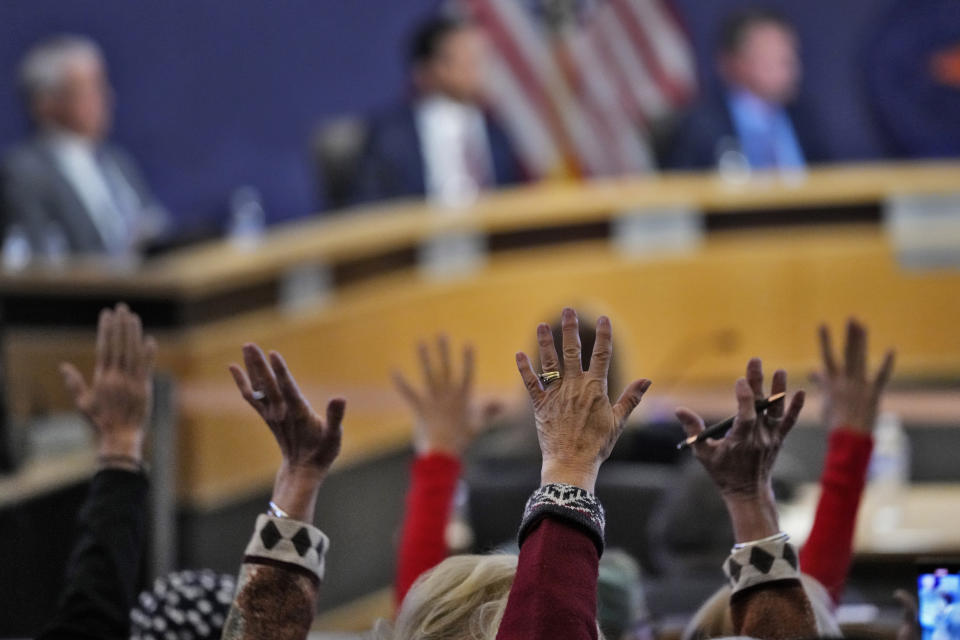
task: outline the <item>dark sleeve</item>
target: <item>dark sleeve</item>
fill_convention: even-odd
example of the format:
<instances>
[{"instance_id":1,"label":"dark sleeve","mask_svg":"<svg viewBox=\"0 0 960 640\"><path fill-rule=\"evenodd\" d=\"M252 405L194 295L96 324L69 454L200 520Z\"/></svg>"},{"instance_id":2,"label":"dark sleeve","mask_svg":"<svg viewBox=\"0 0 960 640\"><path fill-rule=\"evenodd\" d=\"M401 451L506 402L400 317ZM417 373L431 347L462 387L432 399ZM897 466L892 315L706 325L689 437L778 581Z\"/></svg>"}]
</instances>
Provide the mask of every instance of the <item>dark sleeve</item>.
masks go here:
<instances>
[{"instance_id":1,"label":"dark sleeve","mask_svg":"<svg viewBox=\"0 0 960 640\"><path fill-rule=\"evenodd\" d=\"M717 116L704 107L685 115L678 124L665 152L666 164L665 168L677 170L701 170L714 169L717 163L716 154L717 144L724 135L729 135L716 124Z\"/></svg>"},{"instance_id":2,"label":"dark sleeve","mask_svg":"<svg viewBox=\"0 0 960 640\"><path fill-rule=\"evenodd\" d=\"M94 476L88 496L79 516L79 537L71 553L66 574L66 586L52 620L36 639L49 640L62 638L128 639L130 630L129 612L134 602L144 545L147 516L145 508L148 484L142 473L107 468Z\"/></svg>"},{"instance_id":3,"label":"dark sleeve","mask_svg":"<svg viewBox=\"0 0 960 640\"><path fill-rule=\"evenodd\" d=\"M383 125L379 123L374 123L369 132L358 165L353 187L353 196L352 201L356 204L368 203L392 198L400 195L403 190L397 183L398 179L389 159L387 144L387 136Z\"/></svg>"},{"instance_id":4,"label":"dark sleeve","mask_svg":"<svg viewBox=\"0 0 960 640\"><path fill-rule=\"evenodd\" d=\"M548 514L530 530L522 544L517 572L496 640L596 640L598 636L597 621L597 592L599 553L594 539L581 527Z\"/></svg>"},{"instance_id":5,"label":"dark sleeve","mask_svg":"<svg viewBox=\"0 0 960 640\"><path fill-rule=\"evenodd\" d=\"M800 565L804 572L820 581L828 591L835 602L839 602L850 566L853 552L853 541L860 501L862 496L873 445L872 436L847 428L839 428L831 431L824 470L821 479L821 492L812 529L800 553Z\"/></svg>"},{"instance_id":6,"label":"dark sleeve","mask_svg":"<svg viewBox=\"0 0 960 640\"><path fill-rule=\"evenodd\" d=\"M49 210L43 198L42 191L34 186L11 162L6 162L0 169L0 206L3 218L2 224L4 235L12 224L20 225L27 237L33 250L38 251L43 244L44 229L49 218Z\"/></svg>"},{"instance_id":7,"label":"dark sleeve","mask_svg":"<svg viewBox=\"0 0 960 640\"><path fill-rule=\"evenodd\" d=\"M461 469L460 459L444 454L430 454L417 457L412 465L410 489L408 493L400 541L395 589L395 602L399 605L417 578L443 561L448 553L445 534Z\"/></svg>"},{"instance_id":8,"label":"dark sleeve","mask_svg":"<svg viewBox=\"0 0 960 640\"><path fill-rule=\"evenodd\" d=\"M504 128L494 119L487 117L486 121L494 167L496 183L497 187L508 186L522 183L527 180L527 175L522 166L510 137Z\"/></svg>"}]
</instances>

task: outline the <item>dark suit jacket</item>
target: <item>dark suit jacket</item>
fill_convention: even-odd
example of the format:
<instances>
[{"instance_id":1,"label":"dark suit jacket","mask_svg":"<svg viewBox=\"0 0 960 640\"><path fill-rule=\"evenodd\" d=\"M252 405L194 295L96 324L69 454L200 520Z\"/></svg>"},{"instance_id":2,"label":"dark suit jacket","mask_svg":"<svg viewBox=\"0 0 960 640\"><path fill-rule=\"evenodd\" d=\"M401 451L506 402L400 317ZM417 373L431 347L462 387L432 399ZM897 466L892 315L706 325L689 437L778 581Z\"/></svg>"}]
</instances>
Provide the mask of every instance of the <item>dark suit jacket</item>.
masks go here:
<instances>
[{"instance_id":1,"label":"dark suit jacket","mask_svg":"<svg viewBox=\"0 0 960 640\"><path fill-rule=\"evenodd\" d=\"M103 239L81 199L59 168L51 150L45 140L38 136L15 148L6 155L0 168L0 185L4 231L12 224L19 224L25 231L34 250L38 252L43 245L45 228L49 222L56 222L65 233L71 253L102 253L105 249ZM142 206L142 215L158 218L149 225L160 229L166 225L166 214L156 200L132 158L116 145L106 145L102 151L121 172L127 182L137 194Z\"/></svg>"},{"instance_id":2,"label":"dark suit jacket","mask_svg":"<svg viewBox=\"0 0 960 640\"><path fill-rule=\"evenodd\" d=\"M426 192L423 157L412 105L406 105L375 118L372 124L361 160L354 192L356 202L365 202L410 196L423 196ZM524 176L506 132L490 116L485 116L486 129L494 172L495 185L502 186L523 182Z\"/></svg>"},{"instance_id":3,"label":"dark suit jacket","mask_svg":"<svg viewBox=\"0 0 960 640\"><path fill-rule=\"evenodd\" d=\"M737 141L737 135L725 96L717 96L703 101L696 105L680 119L662 161L664 168L673 169L716 169L718 157L717 148L724 140ZM815 163L826 159L816 139L815 129L807 123L798 111L792 109L788 111L797 138L807 163Z\"/></svg>"}]
</instances>

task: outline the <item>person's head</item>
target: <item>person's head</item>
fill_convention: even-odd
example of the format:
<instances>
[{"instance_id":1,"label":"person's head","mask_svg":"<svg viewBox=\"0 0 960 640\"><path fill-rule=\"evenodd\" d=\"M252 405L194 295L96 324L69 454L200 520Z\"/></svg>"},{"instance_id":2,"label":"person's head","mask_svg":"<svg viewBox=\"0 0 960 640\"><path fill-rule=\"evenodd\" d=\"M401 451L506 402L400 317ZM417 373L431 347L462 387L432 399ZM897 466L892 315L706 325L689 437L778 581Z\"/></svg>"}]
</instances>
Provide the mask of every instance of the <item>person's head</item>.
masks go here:
<instances>
[{"instance_id":1,"label":"person's head","mask_svg":"<svg viewBox=\"0 0 960 640\"><path fill-rule=\"evenodd\" d=\"M62 35L43 40L32 47L25 56L20 67L20 84L30 115L41 129L61 129L92 140L99 140L106 136L110 126L112 97L102 53L96 43L82 36Z\"/></svg>"},{"instance_id":2,"label":"person's head","mask_svg":"<svg viewBox=\"0 0 960 640\"><path fill-rule=\"evenodd\" d=\"M432 18L420 26L412 40L410 54L410 66L415 86L421 94L441 94L459 101L471 103L480 100L482 89L482 40L476 28L469 22L451 17L442 16Z\"/></svg>"},{"instance_id":3,"label":"person's head","mask_svg":"<svg viewBox=\"0 0 960 640\"><path fill-rule=\"evenodd\" d=\"M743 88L763 99L774 104L784 104L792 100L797 91L801 73L798 38L793 26L780 14L768 9L749 9L732 15L726 22L721 32L719 57L721 73L727 83Z\"/></svg>"},{"instance_id":4,"label":"person's head","mask_svg":"<svg viewBox=\"0 0 960 640\"><path fill-rule=\"evenodd\" d=\"M452 556L421 576L408 591L393 623L381 622L373 632L376 640L495 640L517 570L518 557L513 554L502 554ZM599 639L604 638L598 627Z\"/></svg>"}]
</instances>

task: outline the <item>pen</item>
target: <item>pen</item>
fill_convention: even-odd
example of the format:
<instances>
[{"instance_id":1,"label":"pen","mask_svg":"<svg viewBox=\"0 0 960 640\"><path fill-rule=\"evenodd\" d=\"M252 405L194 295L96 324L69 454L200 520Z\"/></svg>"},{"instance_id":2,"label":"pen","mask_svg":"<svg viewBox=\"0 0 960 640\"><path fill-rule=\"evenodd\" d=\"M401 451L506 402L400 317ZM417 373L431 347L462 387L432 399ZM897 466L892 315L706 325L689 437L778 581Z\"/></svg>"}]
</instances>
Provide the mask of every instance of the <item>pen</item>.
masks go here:
<instances>
[{"instance_id":1,"label":"pen","mask_svg":"<svg viewBox=\"0 0 960 640\"><path fill-rule=\"evenodd\" d=\"M723 437L731 428L735 422L736 416L733 416L707 428L698 435L690 437L678 443L676 448L679 450L689 447L698 442L702 442L709 438L718 439ZM786 397L784 392L773 395L765 399L756 400L755 407L758 413L768 408L774 403Z\"/></svg>"}]
</instances>

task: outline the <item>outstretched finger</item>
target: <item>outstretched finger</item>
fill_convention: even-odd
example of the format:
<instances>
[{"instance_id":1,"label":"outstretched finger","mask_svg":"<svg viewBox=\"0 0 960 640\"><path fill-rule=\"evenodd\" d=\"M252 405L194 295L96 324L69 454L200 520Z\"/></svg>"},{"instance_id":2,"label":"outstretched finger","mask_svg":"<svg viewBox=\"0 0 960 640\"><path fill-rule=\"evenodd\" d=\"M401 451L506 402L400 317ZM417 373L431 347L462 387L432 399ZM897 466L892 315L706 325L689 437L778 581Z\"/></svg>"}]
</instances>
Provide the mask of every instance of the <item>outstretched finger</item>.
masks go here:
<instances>
[{"instance_id":1,"label":"outstretched finger","mask_svg":"<svg viewBox=\"0 0 960 640\"><path fill-rule=\"evenodd\" d=\"M699 436L706 428L703 419L698 415L685 407L681 407L676 410L675 414L687 436L690 437Z\"/></svg>"},{"instance_id":2,"label":"outstretched finger","mask_svg":"<svg viewBox=\"0 0 960 640\"><path fill-rule=\"evenodd\" d=\"M87 391L86 383L80 371L71 363L64 362L60 364L59 369L63 379L65 386L75 403L79 403L81 399Z\"/></svg>"},{"instance_id":3,"label":"outstretched finger","mask_svg":"<svg viewBox=\"0 0 960 640\"><path fill-rule=\"evenodd\" d=\"M787 387L787 375L786 371L782 369L778 369L774 374L771 386L771 395L775 395L786 392ZM784 409L786 405L785 397L772 403L768 408L766 412L771 418L778 419L784 415Z\"/></svg>"},{"instance_id":4,"label":"outstretched finger","mask_svg":"<svg viewBox=\"0 0 960 640\"><path fill-rule=\"evenodd\" d=\"M461 382L461 388L464 393L469 393L472 387L475 366L474 362L475 358L474 350L472 344L466 344L463 349L463 368Z\"/></svg>"},{"instance_id":5,"label":"outstretched finger","mask_svg":"<svg viewBox=\"0 0 960 640\"><path fill-rule=\"evenodd\" d=\"M305 409L309 407L309 404L302 394L284 359L280 353L276 351L271 351L269 355L270 364L276 379L279 388L288 408Z\"/></svg>"},{"instance_id":6,"label":"outstretched finger","mask_svg":"<svg viewBox=\"0 0 960 640\"><path fill-rule=\"evenodd\" d=\"M128 358L126 351L127 335L129 332L129 311L127 306L123 303L119 303L116 307L110 340L111 340L112 364L122 369L126 369Z\"/></svg>"},{"instance_id":7,"label":"outstretched finger","mask_svg":"<svg viewBox=\"0 0 960 640\"><path fill-rule=\"evenodd\" d=\"M558 355L550 326L545 323L540 323L537 328L537 339L538 343L541 368L542 372L553 371L560 371Z\"/></svg>"},{"instance_id":8,"label":"outstretched finger","mask_svg":"<svg viewBox=\"0 0 960 640\"><path fill-rule=\"evenodd\" d=\"M763 378L762 361L758 358L751 358L747 364L746 373L746 380L750 387L754 395L755 399L760 399L764 398L763 385Z\"/></svg>"},{"instance_id":9,"label":"outstretched finger","mask_svg":"<svg viewBox=\"0 0 960 640\"><path fill-rule=\"evenodd\" d=\"M412 408L418 409L421 401L419 396L412 386L408 382L404 376L398 371L393 371L392 376L395 388Z\"/></svg>"},{"instance_id":10,"label":"outstretched finger","mask_svg":"<svg viewBox=\"0 0 960 640\"><path fill-rule=\"evenodd\" d=\"M607 316L599 316L596 326L596 336L589 367L589 372L594 376L605 380L608 374L610 362L612 355L612 329L610 321Z\"/></svg>"},{"instance_id":11,"label":"outstretched finger","mask_svg":"<svg viewBox=\"0 0 960 640\"><path fill-rule=\"evenodd\" d=\"M582 372L581 345L577 313L570 307L563 309L561 317L562 334L563 374L568 377L575 376Z\"/></svg>"},{"instance_id":12,"label":"outstretched finger","mask_svg":"<svg viewBox=\"0 0 960 640\"><path fill-rule=\"evenodd\" d=\"M445 385L450 383L452 378L452 370L449 345L449 338L444 334L440 334L436 339L439 355L440 364L439 381Z\"/></svg>"},{"instance_id":13,"label":"outstretched finger","mask_svg":"<svg viewBox=\"0 0 960 640\"><path fill-rule=\"evenodd\" d=\"M267 362L263 352L255 343L249 343L243 346L243 352L246 369L254 390L262 392L268 404L278 406L283 402L283 397L273 373Z\"/></svg>"},{"instance_id":14,"label":"outstretched finger","mask_svg":"<svg viewBox=\"0 0 960 640\"><path fill-rule=\"evenodd\" d=\"M781 439L785 438L786 436L795 425L805 402L805 392L801 390L794 394L779 427L780 435Z\"/></svg>"},{"instance_id":15,"label":"outstretched finger","mask_svg":"<svg viewBox=\"0 0 960 640\"><path fill-rule=\"evenodd\" d=\"M828 377L836 375L837 371L837 365L834 356L830 331L826 324L821 324L818 331L822 360L824 369Z\"/></svg>"},{"instance_id":16,"label":"outstretched finger","mask_svg":"<svg viewBox=\"0 0 960 640\"><path fill-rule=\"evenodd\" d=\"M895 360L895 352L889 349L885 354L884 359L874 381L874 394L878 396L882 393L888 383L893 371Z\"/></svg>"},{"instance_id":17,"label":"outstretched finger","mask_svg":"<svg viewBox=\"0 0 960 640\"><path fill-rule=\"evenodd\" d=\"M334 398L329 401L327 407L326 412L327 428L329 432L335 436L338 442L342 435L342 424L345 413L346 400L343 398Z\"/></svg>"},{"instance_id":18,"label":"outstretched finger","mask_svg":"<svg viewBox=\"0 0 960 640\"><path fill-rule=\"evenodd\" d=\"M845 366L846 374L851 377L860 380L866 379L867 335L863 326L855 319L851 318L848 322L847 329L847 336L845 350Z\"/></svg>"},{"instance_id":19,"label":"outstretched finger","mask_svg":"<svg viewBox=\"0 0 960 640\"><path fill-rule=\"evenodd\" d=\"M135 374L141 367L141 363L143 356L143 344L142 325L140 317L136 314L131 312L128 316L128 330L126 336L126 343L125 348L126 354L126 365L129 372Z\"/></svg>"},{"instance_id":20,"label":"outstretched finger","mask_svg":"<svg viewBox=\"0 0 960 640\"><path fill-rule=\"evenodd\" d=\"M735 391L738 407L737 415L733 425L727 437L733 440L743 440L754 430L756 423L756 410L755 406L756 398L753 391L745 378L741 378L736 381Z\"/></svg>"},{"instance_id":21,"label":"outstretched finger","mask_svg":"<svg viewBox=\"0 0 960 640\"><path fill-rule=\"evenodd\" d=\"M94 377L97 378L105 369L109 367L112 361L112 340L111 342L113 319L113 312L109 309L103 309L99 315L96 346L96 364Z\"/></svg>"},{"instance_id":22,"label":"outstretched finger","mask_svg":"<svg viewBox=\"0 0 960 640\"><path fill-rule=\"evenodd\" d=\"M652 384L649 379L641 379L633 382L626 387L612 408L615 420L617 425L622 428L630 415L636 408L639 404L643 396Z\"/></svg>"},{"instance_id":23,"label":"outstretched finger","mask_svg":"<svg viewBox=\"0 0 960 640\"><path fill-rule=\"evenodd\" d=\"M542 395L544 390L538 377L534 371L527 355L521 351L516 354L516 363L522 379L532 400L537 401Z\"/></svg>"},{"instance_id":24,"label":"outstretched finger","mask_svg":"<svg viewBox=\"0 0 960 640\"><path fill-rule=\"evenodd\" d=\"M260 412L264 406L262 400L258 399L254 394L253 388L248 376L244 369L235 364L230 364L229 370L233 377L236 385L242 396L253 408Z\"/></svg>"},{"instance_id":25,"label":"outstretched finger","mask_svg":"<svg viewBox=\"0 0 960 640\"><path fill-rule=\"evenodd\" d=\"M421 370L427 390L432 390L436 388L437 384L437 378L433 368L428 346L424 341L420 341L417 346L417 351L421 366Z\"/></svg>"}]
</instances>

